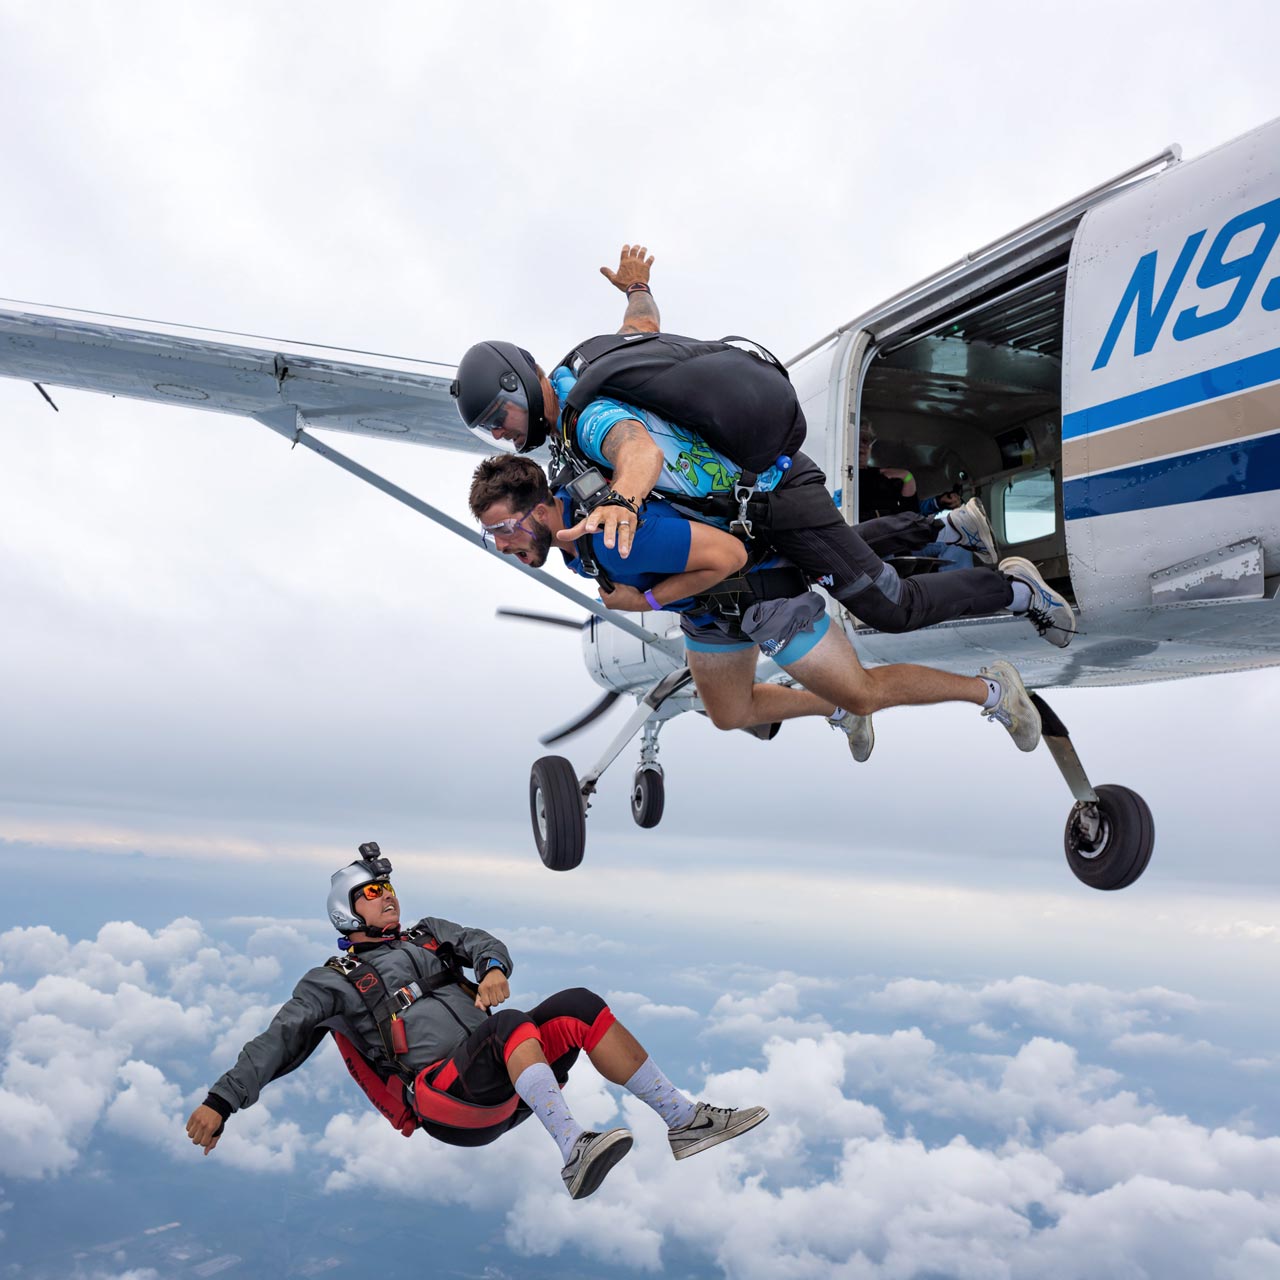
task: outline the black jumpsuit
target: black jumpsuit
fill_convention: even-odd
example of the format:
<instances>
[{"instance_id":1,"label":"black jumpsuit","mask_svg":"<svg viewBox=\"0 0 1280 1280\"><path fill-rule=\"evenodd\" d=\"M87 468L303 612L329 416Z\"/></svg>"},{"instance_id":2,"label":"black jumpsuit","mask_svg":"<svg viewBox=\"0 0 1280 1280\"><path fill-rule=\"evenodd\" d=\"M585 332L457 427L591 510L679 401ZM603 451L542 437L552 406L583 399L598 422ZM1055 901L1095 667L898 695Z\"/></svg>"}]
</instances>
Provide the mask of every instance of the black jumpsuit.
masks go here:
<instances>
[{"instance_id":1,"label":"black jumpsuit","mask_svg":"<svg viewBox=\"0 0 1280 1280\"><path fill-rule=\"evenodd\" d=\"M955 618L988 614L1007 608L1014 598L1010 581L995 568L981 567L903 578L868 545L869 540L887 554L919 547L935 539L939 523L908 511L850 527L826 491L824 473L806 454L798 453L784 480L771 499L772 516L767 538L770 545L828 591L864 624L886 632L905 632Z\"/></svg>"}]
</instances>

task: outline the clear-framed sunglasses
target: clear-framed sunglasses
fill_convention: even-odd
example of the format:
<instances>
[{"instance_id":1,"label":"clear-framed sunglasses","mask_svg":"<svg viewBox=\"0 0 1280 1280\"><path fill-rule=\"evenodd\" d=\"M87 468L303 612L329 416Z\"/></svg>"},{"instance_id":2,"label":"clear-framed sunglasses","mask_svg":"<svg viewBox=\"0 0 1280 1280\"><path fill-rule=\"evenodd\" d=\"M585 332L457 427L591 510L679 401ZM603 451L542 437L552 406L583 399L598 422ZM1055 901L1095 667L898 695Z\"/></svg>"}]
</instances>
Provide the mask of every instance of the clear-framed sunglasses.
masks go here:
<instances>
[{"instance_id":1,"label":"clear-framed sunglasses","mask_svg":"<svg viewBox=\"0 0 1280 1280\"><path fill-rule=\"evenodd\" d=\"M491 524L481 524L482 541L486 546L493 542L497 536L509 536L517 532L522 532L532 537L536 537L536 531L526 525L523 521L531 514L531 509L519 514L511 516Z\"/></svg>"}]
</instances>

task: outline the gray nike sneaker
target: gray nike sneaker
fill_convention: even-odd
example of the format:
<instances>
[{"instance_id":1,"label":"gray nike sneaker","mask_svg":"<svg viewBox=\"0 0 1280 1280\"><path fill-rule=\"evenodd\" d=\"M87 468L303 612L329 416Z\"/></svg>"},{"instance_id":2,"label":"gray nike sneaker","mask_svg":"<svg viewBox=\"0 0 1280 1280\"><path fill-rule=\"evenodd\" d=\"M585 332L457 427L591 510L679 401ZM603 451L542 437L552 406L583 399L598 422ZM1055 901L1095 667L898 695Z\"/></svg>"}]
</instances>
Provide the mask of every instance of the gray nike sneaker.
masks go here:
<instances>
[{"instance_id":1,"label":"gray nike sneaker","mask_svg":"<svg viewBox=\"0 0 1280 1280\"><path fill-rule=\"evenodd\" d=\"M576 1141L569 1159L563 1167L561 1176L570 1195L574 1200L586 1198L596 1191L612 1168L628 1153L633 1143L633 1138L630 1132L622 1127L602 1133L583 1132Z\"/></svg>"},{"instance_id":2,"label":"gray nike sneaker","mask_svg":"<svg viewBox=\"0 0 1280 1280\"><path fill-rule=\"evenodd\" d=\"M757 1107L736 1109L716 1107L704 1102L698 1102L693 1120L684 1126L669 1130L668 1137L674 1159L681 1160L745 1133L768 1117L767 1108Z\"/></svg>"},{"instance_id":3,"label":"gray nike sneaker","mask_svg":"<svg viewBox=\"0 0 1280 1280\"><path fill-rule=\"evenodd\" d=\"M1069 645L1077 630L1075 615L1064 597L1048 585L1033 563L1023 557L1009 557L999 563L999 570L1007 576L1022 581L1030 588L1032 599L1030 608L1025 615L1033 624L1041 638L1062 649Z\"/></svg>"},{"instance_id":4,"label":"gray nike sneaker","mask_svg":"<svg viewBox=\"0 0 1280 1280\"><path fill-rule=\"evenodd\" d=\"M868 759L873 750L875 738L871 715L859 716L847 711L839 722L827 718L827 723L846 735L850 753L855 761L861 763Z\"/></svg>"},{"instance_id":5,"label":"gray nike sneaker","mask_svg":"<svg viewBox=\"0 0 1280 1280\"><path fill-rule=\"evenodd\" d=\"M1025 752L1033 751L1041 740L1042 726L1040 714L1031 700L1016 667L1004 660L997 660L981 671L981 676L997 682L1001 687L1001 697L996 706L982 711L984 717L1005 727L1019 749Z\"/></svg>"},{"instance_id":6,"label":"gray nike sneaker","mask_svg":"<svg viewBox=\"0 0 1280 1280\"><path fill-rule=\"evenodd\" d=\"M990 524L982 504L977 497L971 499L961 507L951 511L947 518L952 528L960 537L959 546L970 551L985 564L994 565L997 559L995 543Z\"/></svg>"}]
</instances>

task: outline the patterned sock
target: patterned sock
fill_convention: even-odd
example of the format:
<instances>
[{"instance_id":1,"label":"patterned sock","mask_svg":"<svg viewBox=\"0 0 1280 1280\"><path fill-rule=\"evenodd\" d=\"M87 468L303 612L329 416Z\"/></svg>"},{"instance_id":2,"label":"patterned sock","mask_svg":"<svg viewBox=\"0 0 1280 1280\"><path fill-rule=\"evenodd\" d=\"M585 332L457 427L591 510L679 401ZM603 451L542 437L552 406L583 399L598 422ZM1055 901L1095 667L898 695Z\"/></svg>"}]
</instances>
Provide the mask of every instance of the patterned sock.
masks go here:
<instances>
[{"instance_id":1,"label":"patterned sock","mask_svg":"<svg viewBox=\"0 0 1280 1280\"><path fill-rule=\"evenodd\" d=\"M693 1121L697 1105L674 1086L674 1085L656 1065L651 1058L647 1058L623 1087L648 1105L659 1114L671 1129L679 1128Z\"/></svg>"},{"instance_id":2,"label":"patterned sock","mask_svg":"<svg viewBox=\"0 0 1280 1280\"><path fill-rule=\"evenodd\" d=\"M568 1163L574 1144L585 1130L575 1120L564 1101L561 1090L549 1065L541 1062L532 1064L523 1071L514 1083L515 1091L539 1119L560 1148L564 1162Z\"/></svg>"}]
</instances>

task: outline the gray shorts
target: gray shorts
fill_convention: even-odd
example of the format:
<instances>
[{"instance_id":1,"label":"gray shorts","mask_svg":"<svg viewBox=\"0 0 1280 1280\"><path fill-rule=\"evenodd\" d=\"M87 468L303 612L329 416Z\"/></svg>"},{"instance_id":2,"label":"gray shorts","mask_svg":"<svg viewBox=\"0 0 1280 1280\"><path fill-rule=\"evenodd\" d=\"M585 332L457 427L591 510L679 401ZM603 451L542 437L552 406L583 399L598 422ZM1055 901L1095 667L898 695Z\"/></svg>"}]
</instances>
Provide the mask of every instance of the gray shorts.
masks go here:
<instances>
[{"instance_id":1,"label":"gray shorts","mask_svg":"<svg viewBox=\"0 0 1280 1280\"><path fill-rule=\"evenodd\" d=\"M705 616L697 622L683 616L680 623L688 652L725 653L757 647L767 657L782 665L796 662L814 648L828 631L829 623L823 598L811 591L798 596L761 602L750 606L739 620Z\"/></svg>"}]
</instances>

